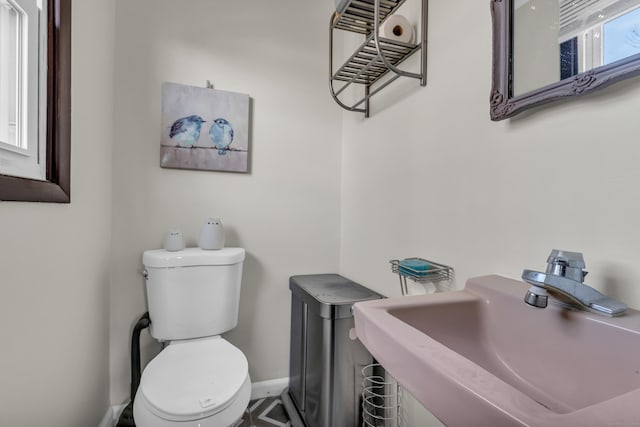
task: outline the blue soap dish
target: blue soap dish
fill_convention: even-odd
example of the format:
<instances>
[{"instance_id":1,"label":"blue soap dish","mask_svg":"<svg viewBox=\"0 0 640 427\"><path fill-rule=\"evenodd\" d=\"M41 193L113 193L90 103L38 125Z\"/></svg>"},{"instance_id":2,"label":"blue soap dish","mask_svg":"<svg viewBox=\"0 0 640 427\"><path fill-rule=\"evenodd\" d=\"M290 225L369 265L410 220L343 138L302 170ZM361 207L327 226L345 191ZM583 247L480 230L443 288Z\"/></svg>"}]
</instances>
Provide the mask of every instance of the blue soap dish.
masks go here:
<instances>
[{"instance_id":1,"label":"blue soap dish","mask_svg":"<svg viewBox=\"0 0 640 427\"><path fill-rule=\"evenodd\" d=\"M422 276L426 275L428 271L431 267L429 263L425 260L417 258L407 258L399 261L399 272L405 274L409 275Z\"/></svg>"}]
</instances>

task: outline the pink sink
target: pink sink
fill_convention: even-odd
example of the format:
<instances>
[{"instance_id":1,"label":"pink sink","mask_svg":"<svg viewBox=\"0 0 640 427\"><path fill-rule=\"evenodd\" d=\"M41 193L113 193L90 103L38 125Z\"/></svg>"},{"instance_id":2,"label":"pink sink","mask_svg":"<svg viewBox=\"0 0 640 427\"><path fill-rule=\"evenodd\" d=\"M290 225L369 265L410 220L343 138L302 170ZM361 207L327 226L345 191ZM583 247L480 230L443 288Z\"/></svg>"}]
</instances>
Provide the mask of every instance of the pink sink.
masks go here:
<instances>
[{"instance_id":1,"label":"pink sink","mask_svg":"<svg viewBox=\"0 0 640 427\"><path fill-rule=\"evenodd\" d=\"M469 279L463 291L361 302L354 305L355 324L358 337L375 357L412 395L445 424L451 427L484 426L538 426L569 427L640 426L640 311L630 310L622 317L610 318L582 311L569 310L551 302L545 309L531 307L522 301L529 285L496 275Z\"/></svg>"}]
</instances>

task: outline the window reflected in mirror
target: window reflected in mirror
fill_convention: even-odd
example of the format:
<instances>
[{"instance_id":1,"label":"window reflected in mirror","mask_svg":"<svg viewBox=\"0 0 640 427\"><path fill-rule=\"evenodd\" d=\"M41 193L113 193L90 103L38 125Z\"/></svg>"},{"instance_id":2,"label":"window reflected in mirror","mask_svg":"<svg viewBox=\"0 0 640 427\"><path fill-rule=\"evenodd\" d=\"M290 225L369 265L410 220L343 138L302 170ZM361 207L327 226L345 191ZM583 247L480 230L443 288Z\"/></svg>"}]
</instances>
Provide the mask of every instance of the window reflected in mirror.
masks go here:
<instances>
[{"instance_id":1,"label":"window reflected in mirror","mask_svg":"<svg viewBox=\"0 0 640 427\"><path fill-rule=\"evenodd\" d=\"M604 65L611 64L634 55L640 54L640 0L514 0L511 2L513 23L512 46L513 72L510 96L519 96Z\"/></svg>"}]
</instances>

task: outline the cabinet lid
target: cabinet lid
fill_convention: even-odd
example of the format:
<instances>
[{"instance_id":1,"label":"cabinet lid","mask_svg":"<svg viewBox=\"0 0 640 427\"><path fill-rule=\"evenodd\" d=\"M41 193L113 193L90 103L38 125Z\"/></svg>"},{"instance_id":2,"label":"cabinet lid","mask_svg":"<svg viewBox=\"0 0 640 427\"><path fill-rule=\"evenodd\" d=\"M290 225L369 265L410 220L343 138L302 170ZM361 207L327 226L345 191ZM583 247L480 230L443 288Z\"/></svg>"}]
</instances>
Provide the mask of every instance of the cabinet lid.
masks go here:
<instances>
[{"instance_id":1,"label":"cabinet lid","mask_svg":"<svg viewBox=\"0 0 640 427\"><path fill-rule=\"evenodd\" d=\"M337 274L319 274L315 275L299 275L291 277L289 286L293 294L300 298L314 311L318 312L321 317L330 319L352 317L351 309L351 305L356 302L384 298L382 295L344 277Z\"/></svg>"}]
</instances>

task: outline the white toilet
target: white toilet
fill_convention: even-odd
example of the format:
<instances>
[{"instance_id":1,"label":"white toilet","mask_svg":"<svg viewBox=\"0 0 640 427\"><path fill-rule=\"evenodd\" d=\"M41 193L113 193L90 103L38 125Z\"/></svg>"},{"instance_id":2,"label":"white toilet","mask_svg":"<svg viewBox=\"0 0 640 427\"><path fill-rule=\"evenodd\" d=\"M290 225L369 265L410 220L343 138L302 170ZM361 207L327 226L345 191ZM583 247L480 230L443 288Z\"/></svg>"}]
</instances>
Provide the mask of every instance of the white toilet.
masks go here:
<instances>
[{"instance_id":1,"label":"white toilet","mask_svg":"<svg viewBox=\"0 0 640 427\"><path fill-rule=\"evenodd\" d=\"M247 359L242 352L219 335L237 326L242 269L245 253L243 248L224 248L220 250L203 250L199 248L188 248L180 251L152 250L143 253L149 313L151 321L150 332L153 337L169 343L144 369L134 403L134 419L137 427L227 427L235 425L241 418L249 402L251 390Z\"/></svg>"}]
</instances>

